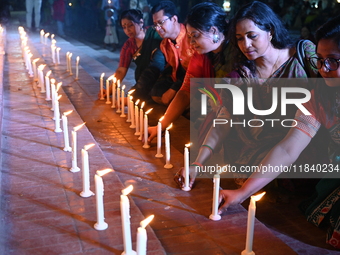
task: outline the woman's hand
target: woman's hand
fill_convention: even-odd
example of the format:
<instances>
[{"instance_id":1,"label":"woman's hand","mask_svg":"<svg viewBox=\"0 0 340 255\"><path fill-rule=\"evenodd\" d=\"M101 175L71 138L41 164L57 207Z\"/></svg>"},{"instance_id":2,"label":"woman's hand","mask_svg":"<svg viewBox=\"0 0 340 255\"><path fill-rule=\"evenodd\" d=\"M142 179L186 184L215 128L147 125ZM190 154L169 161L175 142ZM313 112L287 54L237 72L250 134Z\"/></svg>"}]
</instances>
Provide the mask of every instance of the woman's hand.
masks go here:
<instances>
[{"instance_id":1,"label":"woman's hand","mask_svg":"<svg viewBox=\"0 0 340 255\"><path fill-rule=\"evenodd\" d=\"M185 184L185 168L183 167L175 174L174 178L175 182L179 185L180 188L183 188ZM191 189L195 181L195 179L197 175L196 166L189 166L189 186Z\"/></svg>"},{"instance_id":2,"label":"woman's hand","mask_svg":"<svg viewBox=\"0 0 340 255\"><path fill-rule=\"evenodd\" d=\"M241 203L247 198L242 189L237 189L235 190L221 190L219 194L219 204L223 203L219 208L218 214L222 214L229 206L239 204Z\"/></svg>"},{"instance_id":3,"label":"woman's hand","mask_svg":"<svg viewBox=\"0 0 340 255\"><path fill-rule=\"evenodd\" d=\"M148 140L149 144L157 135L157 126L150 126L152 127L148 127L148 131L149 135Z\"/></svg>"}]
</instances>

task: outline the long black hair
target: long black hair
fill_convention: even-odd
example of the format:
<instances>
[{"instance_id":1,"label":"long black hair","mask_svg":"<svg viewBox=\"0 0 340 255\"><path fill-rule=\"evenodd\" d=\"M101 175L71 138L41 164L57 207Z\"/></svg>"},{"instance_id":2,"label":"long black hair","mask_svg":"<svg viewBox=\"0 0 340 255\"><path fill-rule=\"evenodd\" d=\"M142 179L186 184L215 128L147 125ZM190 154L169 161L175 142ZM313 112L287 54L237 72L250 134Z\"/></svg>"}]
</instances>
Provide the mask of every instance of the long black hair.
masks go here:
<instances>
[{"instance_id":1,"label":"long black hair","mask_svg":"<svg viewBox=\"0 0 340 255\"><path fill-rule=\"evenodd\" d=\"M315 91L316 101L323 106L325 112L328 120L330 120L335 116L340 117L340 106L338 100L340 96L340 87L331 87L327 86L324 82L318 82L317 87L316 85ZM316 41L318 46L319 41L323 39L332 40L337 46L340 52L340 15L330 19L317 30L315 34Z\"/></svg>"},{"instance_id":2,"label":"long black hair","mask_svg":"<svg viewBox=\"0 0 340 255\"><path fill-rule=\"evenodd\" d=\"M226 14L223 9L216 4L211 2L203 2L193 6L187 16L185 23L198 30L201 32L209 32L212 26L217 27L220 32L226 35L228 28L227 18Z\"/></svg>"}]
</instances>

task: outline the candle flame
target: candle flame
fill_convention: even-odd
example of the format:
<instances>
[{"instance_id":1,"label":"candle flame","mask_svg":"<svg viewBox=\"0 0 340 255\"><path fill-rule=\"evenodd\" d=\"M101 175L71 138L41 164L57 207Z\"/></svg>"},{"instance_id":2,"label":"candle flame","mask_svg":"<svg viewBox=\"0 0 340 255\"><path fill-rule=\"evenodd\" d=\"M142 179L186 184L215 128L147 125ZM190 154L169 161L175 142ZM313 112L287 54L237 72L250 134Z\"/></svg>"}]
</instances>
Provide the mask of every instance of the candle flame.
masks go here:
<instances>
[{"instance_id":1,"label":"candle flame","mask_svg":"<svg viewBox=\"0 0 340 255\"><path fill-rule=\"evenodd\" d=\"M264 193L259 193L261 194L251 196L251 198L255 200L255 201L259 201L265 194L267 192L262 192Z\"/></svg>"},{"instance_id":2,"label":"candle flame","mask_svg":"<svg viewBox=\"0 0 340 255\"><path fill-rule=\"evenodd\" d=\"M62 49L59 47L58 46L56 50L59 51Z\"/></svg>"},{"instance_id":3,"label":"candle flame","mask_svg":"<svg viewBox=\"0 0 340 255\"><path fill-rule=\"evenodd\" d=\"M118 88L120 85L120 80L118 78L117 83Z\"/></svg>"},{"instance_id":4,"label":"candle flame","mask_svg":"<svg viewBox=\"0 0 340 255\"><path fill-rule=\"evenodd\" d=\"M67 56L71 53L69 52L67 52L66 55Z\"/></svg>"},{"instance_id":5,"label":"candle flame","mask_svg":"<svg viewBox=\"0 0 340 255\"><path fill-rule=\"evenodd\" d=\"M143 108L145 104L145 101L143 102L142 103L140 109L144 109Z\"/></svg>"},{"instance_id":6,"label":"candle flame","mask_svg":"<svg viewBox=\"0 0 340 255\"><path fill-rule=\"evenodd\" d=\"M56 44L57 41L54 39L52 39L51 43L54 44ZM54 36L53 34L51 37L51 39L53 35Z\"/></svg>"},{"instance_id":7,"label":"candle flame","mask_svg":"<svg viewBox=\"0 0 340 255\"><path fill-rule=\"evenodd\" d=\"M45 67L46 65L47 64L42 64L38 66L38 69L42 71Z\"/></svg>"},{"instance_id":8,"label":"candle flame","mask_svg":"<svg viewBox=\"0 0 340 255\"><path fill-rule=\"evenodd\" d=\"M110 76L109 76L107 80L110 80L108 81L113 80L114 76L112 75Z\"/></svg>"},{"instance_id":9,"label":"candle flame","mask_svg":"<svg viewBox=\"0 0 340 255\"><path fill-rule=\"evenodd\" d=\"M58 82L60 83L57 83L56 87L56 91L57 93L62 85L62 82Z\"/></svg>"},{"instance_id":10,"label":"candle flame","mask_svg":"<svg viewBox=\"0 0 340 255\"><path fill-rule=\"evenodd\" d=\"M172 123L165 129L167 130L171 129L173 125L173 123ZM190 146L190 145L189 144L189 146Z\"/></svg>"},{"instance_id":11,"label":"candle flame","mask_svg":"<svg viewBox=\"0 0 340 255\"><path fill-rule=\"evenodd\" d=\"M105 75L105 73L103 73L101 74L101 78L102 80Z\"/></svg>"},{"instance_id":12,"label":"candle flame","mask_svg":"<svg viewBox=\"0 0 340 255\"><path fill-rule=\"evenodd\" d=\"M47 33L46 32L45 37L47 37L51 34L49 33Z\"/></svg>"},{"instance_id":13,"label":"candle flame","mask_svg":"<svg viewBox=\"0 0 340 255\"><path fill-rule=\"evenodd\" d=\"M40 31L41 36L42 35L44 35L44 33L45 33L43 29Z\"/></svg>"},{"instance_id":14,"label":"candle flame","mask_svg":"<svg viewBox=\"0 0 340 255\"><path fill-rule=\"evenodd\" d=\"M164 116L162 116L159 120L160 123L162 120L163 120Z\"/></svg>"},{"instance_id":15,"label":"candle flame","mask_svg":"<svg viewBox=\"0 0 340 255\"><path fill-rule=\"evenodd\" d=\"M68 111L63 113L64 116L66 116L72 113L73 111L74 110L70 110Z\"/></svg>"},{"instance_id":16,"label":"candle flame","mask_svg":"<svg viewBox=\"0 0 340 255\"><path fill-rule=\"evenodd\" d=\"M84 150L86 150L86 151L93 147L95 144L93 143L91 144L89 144L84 146Z\"/></svg>"},{"instance_id":17,"label":"candle flame","mask_svg":"<svg viewBox=\"0 0 340 255\"><path fill-rule=\"evenodd\" d=\"M50 80L52 84L53 84L57 81L53 78Z\"/></svg>"},{"instance_id":18,"label":"candle flame","mask_svg":"<svg viewBox=\"0 0 340 255\"><path fill-rule=\"evenodd\" d=\"M150 108L149 110L145 112L145 115L149 114L153 109L154 108Z\"/></svg>"},{"instance_id":19,"label":"candle flame","mask_svg":"<svg viewBox=\"0 0 340 255\"><path fill-rule=\"evenodd\" d=\"M113 171L112 169L106 169L102 170L98 170L97 169L96 174L101 177L106 174L110 172L114 172Z\"/></svg>"},{"instance_id":20,"label":"candle flame","mask_svg":"<svg viewBox=\"0 0 340 255\"><path fill-rule=\"evenodd\" d=\"M185 148L186 146L187 148L191 146L192 143L187 143L189 144L185 144Z\"/></svg>"},{"instance_id":21,"label":"candle flame","mask_svg":"<svg viewBox=\"0 0 340 255\"><path fill-rule=\"evenodd\" d=\"M155 215L151 215L145 219L144 220L140 222L140 226L143 228L144 228L153 220L154 216Z\"/></svg>"},{"instance_id":22,"label":"candle flame","mask_svg":"<svg viewBox=\"0 0 340 255\"><path fill-rule=\"evenodd\" d=\"M113 82L116 83L117 79L115 76L115 74L111 75L113 76Z\"/></svg>"},{"instance_id":23,"label":"candle flame","mask_svg":"<svg viewBox=\"0 0 340 255\"><path fill-rule=\"evenodd\" d=\"M123 85L122 88L122 90L125 90L125 87L127 86Z\"/></svg>"},{"instance_id":24,"label":"candle flame","mask_svg":"<svg viewBox=\"0 0 340 255\"><path fill-rule=\"evenodd\" d=\"M35 59L31 61L35 63L41 58L35 58L37 59Z\"/></svg>"},{"instance_id":25,"label":"candle flame","mask_svg":"<svg viewBox=\"0 0 340 255\"><path fill-rule=\"evenodd\" d=\"M129 96L130 95L136 90L134 89L129 91L128 92Z\"/></svg>"},{"instance_id":26,"label":"candle flame","mask_svg":"<svg viewBox=\"0 0 340 255\"><path fill-rule=\"evenodd\" d=\"M51 38L52 40L55 36L53 33L51 36Z\"/></svg>"},{"instance_id":27,"label":"candle flame","mask_svg":"<svg viewBox=\"0 0 340 255\"><path fill-rule=\"evenodd\" d=\"M73 128L74 131L77 131L84 126L86 122L83 123Z\"/></svg>"},{"instance_id":28,"label":"candle flame","mask_svg":"<svg viewBox=\"0 0 340 255\"><path fill-rule=\"evenodd\" d=\"M133 188L133 185L129 185L129 186L122 190L122 195L128 196L127 195L132 192Z\"/></svg>"},{"instance_id":29,"label":"candle flame","mask_svg":"<svg viewBox=\"0 0 340 255\"><path fill-rule=\"evenodd\" d=\"M58 100L63 96L61 95L59 95L57 99Z\"/></svg>"},{"instance_id":30,"label":"candle flame","mask_svg":"<svg viewBox=\"0 0 340 255\"><path fill-rule=\"evenodd\" d=\"M140 100L139 98L135 103L136 106L139 104Z\"/></svg>"},{"instance_id":31,"label":"candle flame","mask_svg":"<svg viewBox=\"0 0 340 255\"><path fill-rule=\"evenodd\" d=\"M69 58L71 58L73 54L74 53L69 53Z\"/></svg>"},{"instance_id":32,"label":"candle flame","mask_svg":"<svg viewBox=\"0 0 340 255\"><path fill-rule=\"evenodd\" d=\"M46 74L47 78L48 77L51 75L52 71L50 69Z\"/></svg>"},{"instance_id":33,"label":"candle flame","mask_svg":"<svg viewBox=\"0 0 340 255\"><path fill-rule=\"evenodd\" d=\"M79 62L80 58L81 57L77 56L76 61Z\"/></svg>"}]
</instances>

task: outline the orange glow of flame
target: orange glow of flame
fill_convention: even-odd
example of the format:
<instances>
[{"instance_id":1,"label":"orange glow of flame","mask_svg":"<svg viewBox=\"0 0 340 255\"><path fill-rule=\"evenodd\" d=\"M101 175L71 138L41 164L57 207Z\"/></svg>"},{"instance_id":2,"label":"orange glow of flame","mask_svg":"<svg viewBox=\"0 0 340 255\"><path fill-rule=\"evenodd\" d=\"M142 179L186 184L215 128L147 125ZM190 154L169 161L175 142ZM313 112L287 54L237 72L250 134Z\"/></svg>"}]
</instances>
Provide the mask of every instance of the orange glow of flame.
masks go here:
<instances>
[{"instance_id":1,"label":"orange glow of flame","mask_svg":"<svg viewBox=\"0 0 340 255\"><path fill-rule=\"evenodd\" d=\"M113 171L112 169L106 169L102 170L98 170L97 169L96 174L101 177L106 174L110 172L114 172Z\"/></svg>"},{"instance_id":2,"label":"orange glow of flame","mask_svg":"<svg viewBox=\"0 0 340 255\"><path fill-rule=\"evenodd\" d=\"M73 128L75 129L72 130L77 131L84 126L86 122L83 123Z\"/></svg>"},{"instance_id":3,"label":"orange glow of flame","mask_svg":"<svg viewBox=\"0 0 340 255\"><path fill-rule=\"evenodd\" d=\"M139 98L135 103L136 106L139 104L140 100Z\"/></svg>"},{"instance_id":4,"label":"orange glow of flame","mask_svg":"<svg viewBox=\"0 0 340 255\"><path fill-rule=\"evenodd\" d=\"M192 144L193 143L191 143L185 144L185 148L186 146L187 148L191 146Z\"/></svg>"},{"instance_id":5,"label":"orange glow of flame","mask_svg":"<svg viewBox=\"0 0 340 255\"><path fill-rule=\"evenodd\" d=\"M135 90L134 88L132 91L131 89L128 93L130 96Z\"/></svg>"},{"instance_id":6,"label":"orange glow of flame","mask_svg":"<svg viewBox=\"0 0 340 255\"><path fill-rule=\"evenodd\" d=\"M84 148L85 150L89 150L91 148L96 144L93 143L91 144L85 145Z\"/></svg>"},{"instance_id":7,"label":"orange glow of flame","mask_svg":"<svg viewBox=\"0 0 340 255\"><path fill-rule=\"evenodd\" d=\"M127 195L132 192L133 188L133 185L129 185L129 186L122 190L122 195L128 196Z\"/></svg>"},{"instance_id":8,"label":"orange glow of flame","mask_svg":"<svg viewBox=\"0 0 340 255\"><path fill-rule=\"evenodd\" d=\"M68 115L72 113L73 111L74 110L70 110L68 111L63 113L63 115L67 116Z\"/></svg>"},{"instance_id":9,"label":"orange glow of flame","mask_svg":"<svg viewBox=\"0 0 340 255\"><path fill-rule=\"evenodd\" d=\"M152 107L150 110L149 108L149 110L145 112L145 115L149 114L153 109Z\"/></svg>"},{"instance_id":10,"label":"orange glow of flame","mask_svg":"<svg viewBox=\"0 0 340 255\"><path fill-rule=\"evenodd\" d=\"M102 73L100 78L101 78L102 80L105 75L105 73Z\"/></svg>"},{"instance_id":11,"label":"orange glow of flame","mask_svg":"<svg viewBox=\"0 0 340 255\"><path fill-rule=\"evenodd\" d=\"M251 196L251 197L254 201L258 201L267 193L265 192L261 193L260 194Z\"/></svg>"},{"instance_id":12,"label":"orange glow of flame","mask_svg":"<svg viewBox=\"0 0 340 255\"><path fill-rule=\"evenodd\" d=\"M163 120L164 116L162 116L159 120L159 122Z\"/></svg>"},{"instance_id":13,"label":"orange glow of flame","mask_svg":"<svg viewBox=\"0 0 340 255\"><path fill-rule=\"evenodd\" d=\"M142 102L140 109L144 109L143 108L145 104L145 102Z\"/></svg>"},{"instance_id":14,"label":"orange glow of flame","mask_svg":"<svg viewBox=\"0 0 340 255\"><path fill-rule=\"evenodd\" d=\"M50 69L46 74L47 78L48 77L51 75L52 71Z\"/></svg>"},{"instance_id":15,"label":"orange glow of flame","mask_svg":"<svg viewBox=\"0 0 340 255\"><path fill-rule=\"evenodd\" d=\"M173 125L172 123L165 129L167 130L171 129Z\"/></svg>"},{"instance_id":16,"label":"orange glow of flame","mask_svg":"<svg viewBox=\"0 0 340 255\"><path fill-rule=\"evenodd\" d=\"M155 215L151 215L145 219L144 220L140 222L140 226L143 228L144 228L153 220L154 216Z\"/></svg>"}]
</instances>

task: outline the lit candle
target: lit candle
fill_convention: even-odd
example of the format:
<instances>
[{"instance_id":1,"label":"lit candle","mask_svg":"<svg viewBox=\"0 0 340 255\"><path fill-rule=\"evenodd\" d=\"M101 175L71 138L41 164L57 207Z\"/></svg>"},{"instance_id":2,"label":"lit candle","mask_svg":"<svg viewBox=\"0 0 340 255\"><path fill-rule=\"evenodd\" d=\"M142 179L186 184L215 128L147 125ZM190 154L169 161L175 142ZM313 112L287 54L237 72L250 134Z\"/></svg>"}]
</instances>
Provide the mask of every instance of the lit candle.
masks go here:
<instances>
[{"instance_id":1,"label":"lit candle","mask_svg":"<svg viewBox=\"0 0 340 255\"><path fill-rule=\"evenodd\" d=\"M44 43L46 46L47 44L47 38L49 37L50 33L45 33L44 38L45 36L44 40L45 38Z\"/></svg>"},{"instance_id":2,"label":"lit candle","mask_svg":"<svg viewBox=\"0 0 340 255\"><path fill-rule=\"evenodd\" d=\"M63 96L61 95L55 98L55 107L54 114L55 124L55 128L54 132L59 133L57 132L62 132L62 129L60 127L60 118L59 103L59 99Z\"/></svg>"},{"instance_id":3,"label":"lit candle","mask_svg":"<svg viewBox=\"0 0 340 255\"><path fill-rule=\"evenodd\" d=\"M138 255L146 255L147 247L147 234L145 229L147 225L151 222L154 217L154 215L152 215L140 222L140 226L137 230L137 246L136 250Z\"/></svg>"},{"instance_id":4,"label":"lit candle","mask_svg":"<svg viewBox=\"0 0 340 255\"><path fill-rule=\"evenodd\" d=\"M144 121L144 115L143 108L145 104L145 103L144 101L141 105L139 112L139 136L138 140L142 140L143 133Z\"/></svg>"},{"instance_id":5,"label":"lit candle","mask_svg":"<svg viewBox=\"0 0 340 255\"><path fill-rule=\"evenodd\" d=\"M94 176L95 182L96 206L97 220L97 221L93 227L97 230L103 230L107 229L108 225L104 220L104 205L103 201L104 191L104 186L102 176L108 173L114 171L111 169L104 169L106 170L96 171L96 172L95 178Z\"/></svg>"},{"instance_id":6,"label":"lit candle","mask_svg":"<svg viewBox=\"0 0 340 255\"><path fill-rule=\"evenodd\" d=\"M68 122L67 115L71 114L73 111L74 110L69 110L71 111L64 112L62 116L63 133L64 139L64 151L71 152L72 150L72 149L69 144L69 139L68 126Z\"/></svg>"},{"instance_id":7,"label":"lit candle","mask_svg":"<svg viewBox=\"0 0 340 255\"><path fill-rule=\"evenodd\" d=\"M58 98L58 91L61 85L61 82L60 82L56 85L55 86L54 91L54 95L53 99L52 99L54 103L53 102L53 106L52 104L53 108L54 112L56 111L56 98ZM52 119L55 120L56 120L55 115L56 117L55 113L54 114L54 115Z\"/></svg>"},{"instance_id":8,"label":"lit candle","mask_svg":"<svg viewBox=\"0 0 340 255\"><path fill-rule=\"evenodd\" d=\"M39 59L40 58L37 58L32 61L33 71L34 77L34 81L38 81L38 77L36 64Z\"/></svg>"},{"instance_id":9,"label":"lit candle","mask_svg":"<svg viewBox=\"0 0 340 255\"><path fill-rule=\"evenodd\" d=\"M136 90L134 89L129 91L128 90L127 100L127 104L128 108L127 112L128 114L126 122L131 122L131 104L132 98L131 94Z\"/></svg>"},{"instance_id":10,"label":"lit candle","mask_svg":"<svg viewBox=\"0 0 340 255\"><path fill-rule=\"evenodd\" d=\"M80 58L81 57L77 56L76 61L76 75L75 79L78 80L79 78L79 64Z\"/></svg>"},{"instance_id":11,"label":"lit candle","mask_svg":"<svg viewBox=\"0 0 340 255\"><path fill-rule=\"evenodd\" d=\"M213 191L213 198L212 209L212 213L209 217L209 219L214 220L212 221L217 221L221 219L221 217L218 213L219 199L220 181L220 176L219 174L215 174L213 180L214 184Z\"/></svg>"},{"instance_id":12,"label":"lit candle","mask_svg":"<svg viewBox=\"0 0 340 255\"><path fill-rule=\"evenodd\" d=\"M106 104L111 104L110 97L110 76L106 81L106 98L107 96Z\"/></svg>"},{"instance_id":13,"label":"lit candle","mask_svg":"<svg viewBox=\"0 0 340 255\"><path fill-rule=\"evenodd\" d=\"M112 103L111 108L116 108L116 84L117 80L115 76L113 74L112 81Z\"/></svg>"},{"instance_id":14,"label":"lit candle","mask_svg":"<svg viewBox=\"0 0 340 255\"><path fill-rule=\"evenodd\" d=\"M52 105L51 110L54 111L55 103L56 92L55 79L54 79L49 80L51 81L51 91Z\"/></svg>"},{"instance_id":15,"label":"lit candle","mask_svg":"<svg viewBox=\"0 0 340 255\"><path fill-rule=\"evenodd\" d=\"M117 108L116 113L121 113L120 102L120 80L117 80Z\"/></svg>"},{"instance_id":16,"label":"lit candle","mask_svg":"<svg viewBox=\"0 0 340 255\"><path fill-rule=\"evenodd\" d=\"M140 100L138 99L135 103L135 113L134 111L135 119L135 125L136 131L134 135L139 135L139 114L138 105Z\"/></svg>"},{"instance_id":17,"label":"lit candle","mask_svg":"<svg viewBox=\"0 0 340 255\"><path fill-rule=\"evenodd\" d=\"M84 123L73 128L72 135L72 166L70 170L72 172L76 172L80 171L80 169L77 165L77 131L86 124Z\"/></svg>"},{"instance_id":18,"label":"lit candle","mask_svg":"<svg viewBox=\"0 0 340 255\"><path fill-rule=\"evenodd\" d=\"M258 201L264 196L265 192L262 193L257 195L255 195L251 196L250 203L248 209L247 231L246 241L246 245L245 250L244 249L241 253L241 255L251 255L255 254L252 250L253 243L254 227L255 219L256 205L256 201Z\"/></svg>"},{"instance_id":19,"label":"lit candle","mask_svg":"<svg viewBox=\"0 0 340 255\"><path fill-rule=\"evenodd\" d=\"M148 143L148 114L151 112L153 108L149 109L149 110L145 112L144 119L144 143L143 148L150 148L150 145Z\"/></svg>"},{"instance_id":20,"label":"lit candle","mask_svg":"<svg viewBox=\"0 0 340 255\"><path fill-rule=\"evenodd\" d=\"M43 72L43 68L44 69L46 65L41 65L43 64L39 65L38 70L38 83L41 89L42 90L39 92L44 93L46 92L45 87Z\"/></svg>"},{"instance_id":21,"label":"lit candle","mask_svg":"<svg viewBox=\"0 0 340 255\"><path fill-rule=\"evenodd\" d=\"M103 83L103 78L105 75L105 73L102 73L100 77L100 100L104 100Z\"/></svg>"},{"instance_id":22,"label":"lit candle","mask_svg":"<svg viewBox=\"0 0 340 255\"><path fill-rule=\"evenodd\" d=\"M73 53L70 53L68 57L69 57L69 63L70 75L73 75L72 70L72 57Z\"/></svg>"},{"instance_id":23,"label":"lit candle","mask_svg":"<svg viewBox=\"0 0 340 255\"><path fill-rule=\"evenodd\" d=\"M166 165L165 163L164 168L168 169L173 168L173 166L170 162L170 137L169 130L172 126L172 124L170 125L166 128L165 135L165 149L166 161Z\"/></svg>"},{"instance_id":24,"label":"lit candle","mask_svg":"<svg viewBox=\"0 0 340 255\"><path fill-rule=\"evenodd\" d=\"M31 59L33 55L32 53L28 52L27 53L27 66L28 72L30 77L34 77L34 72L33 74Z\"/></svg>"},{"instance_id":25,"label":"lit candle","mask_svg":"<svg viewBox=\"0 0 340 255\"><path fill-rule=\"evenodd\" d=\"M181 189L185 191L190 191L191 189L189 185L189 151L188 147L189 148L191 144L186 144L184 150L184 163L185 179L185 183L183 188Z\"/></svg>"},{"instance_id":26,"label":"lit candle","mask_svg":"<svg viewBox=\"0 0 340 255\"><path fill-rule=\"evenodd\" d=\"M67 70L65 71L69 72L70 71L69 62L69 56L70 52L67 52L66 55L66 64Z\"/></svg>"},{"instance_id":27,"label":"lit candle","mask_svg":"<svg viewBox=\"0 0 340 255\"><path fill-rule=\"evenodd\" d=\"M61 48L59 47L57 47L56 50L57 60L57 64L60 64L60 52Z\"/></svg>"},{"instance_id":28,"label":"lit candle","mask_svg":"<svg viewBox=\"0 0 340 255\"><path fill-rule=\"evenodd\" d=\"M135 120L134 105L133 98L134 97L130 96L130 109L131 121L131 125L129 127L133 129L136 127L135 124Z\"/></svg>"},{"instance_id":29,"label":"lit candle","mask_svg":"<svg viewBox=\"0 0 340 255\"><path fill-rule=\"evenodd\" d=\"M133 189L133 185L129 185L128 187L122 190L122 193L120 197L120 206L121 212L122 228L124 247L124 251L122 254L130 255L131 254L136 254L136 252L132 250L132 240L131 236L130 219L130 205L129 200L127 196Z\"/></svg>"},{"instance_id":30,"label":"lit candle","mask_svg":"<svg viewBox=\"0 0 340 255\"><path fill-rule=\"evenodd\" d=\"M56 40L52 39L51 42L51 50L52 62L55 63L56 61L55 55L56 45Z\"/></svg>"},{"instance_id":31,"label":"lit candle","mask_svg":"<svg viewBox=\"0 0 340 255\"><path fill-rule=\"evenodd\" d=\"M163 115L159 120L157 127L157 152L155 156L157 158L162 158L163 156L163 154L161 152L162 136L162 124L161 122L164 117Z\"/></svg>"},{"instance_id":32,"label":"lit candle","mask_svg":"<svg viewBox=\"0 0 340 255\"><path fill-rule=\"evenodd\" d=\"M95 144L91 143L93 144L85 145L84 147L81 151L82 157L82 176L83 186L83 190L80 194L81 197L89 197L95 194L90 190L89 167L88 149L89 149L95 145Z\"/></svg>"},{"instance_id":33,"label":"lit candle","mask_svg":"<svg viewBox=\"0 0 340 255\"><path fill-rule=\"evenodd\" d=\"M44 35L45 34L43 29L42 31L41 29L40 34L40 41L41 43L45 42L43 41Z\"/></svg>"},{"instance_id":34,"label":"lit candle","mask_svg":"<svg viewBox=\"0 0 340 255\"><path fill-rule=\"evenodd\" d=\"M123 85L121 91L121 113L120 117L126 117L125 110L125 101L124 103L125 97L125 90L124 92L125 88L125 85Z\"/></svg>"},{"instance_id":35,"label":"lit candle","mask_svg":"<svg viewBox=\"0 0 340 255\"><path fill-rule=\"evenodd\" d=\"M45 82L46 96L45 100L48 101L52 100L51 99L51 94L50 79L49 77L52 71L51 70L47 72L45 76Z\"/></svg>"}]
</instances>

